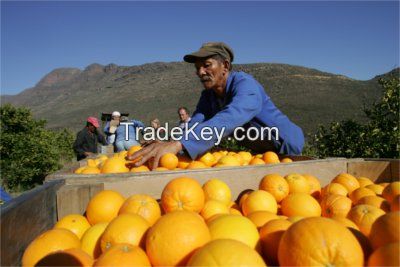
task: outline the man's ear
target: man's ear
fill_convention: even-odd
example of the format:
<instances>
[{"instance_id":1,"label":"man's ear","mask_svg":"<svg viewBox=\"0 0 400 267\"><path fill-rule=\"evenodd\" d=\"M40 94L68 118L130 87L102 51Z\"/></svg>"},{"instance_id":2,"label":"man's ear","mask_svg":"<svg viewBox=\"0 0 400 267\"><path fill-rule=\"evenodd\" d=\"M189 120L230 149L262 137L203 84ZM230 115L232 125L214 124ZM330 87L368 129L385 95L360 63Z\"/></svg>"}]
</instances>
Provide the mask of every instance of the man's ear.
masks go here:
<instances>
[{"instance_id":1,"label":"man's ear","mask_svg":"<svg viewBox=\"0 0 400 267\"><path fill-rule=\"evenodd\" d=\"M228 72L230 69L230 65L231 65L230 61L226 60L224 60L223 66L224 64L224 69Z\"/></svg>"}]
</instances>

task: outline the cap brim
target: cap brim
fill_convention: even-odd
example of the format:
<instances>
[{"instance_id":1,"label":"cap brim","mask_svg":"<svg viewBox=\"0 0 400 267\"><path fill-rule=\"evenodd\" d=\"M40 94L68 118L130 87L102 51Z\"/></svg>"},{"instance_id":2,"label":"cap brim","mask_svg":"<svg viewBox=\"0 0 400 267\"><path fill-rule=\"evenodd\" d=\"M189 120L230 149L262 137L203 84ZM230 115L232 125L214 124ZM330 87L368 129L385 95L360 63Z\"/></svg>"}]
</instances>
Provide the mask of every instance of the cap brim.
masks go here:
<instances>
[{"instance_id":1,"label":"cap brim","mask_svg":"<svg viewBox=\"0 0 400 267\"><path fill-rule=\"evenodd\" d=\"M218 54L215 52L208 51L202 50L200 50L198 51L184 56L184 61L190 63L194 63L200 58L206 58Z\"/></svg>"}]
</instances>

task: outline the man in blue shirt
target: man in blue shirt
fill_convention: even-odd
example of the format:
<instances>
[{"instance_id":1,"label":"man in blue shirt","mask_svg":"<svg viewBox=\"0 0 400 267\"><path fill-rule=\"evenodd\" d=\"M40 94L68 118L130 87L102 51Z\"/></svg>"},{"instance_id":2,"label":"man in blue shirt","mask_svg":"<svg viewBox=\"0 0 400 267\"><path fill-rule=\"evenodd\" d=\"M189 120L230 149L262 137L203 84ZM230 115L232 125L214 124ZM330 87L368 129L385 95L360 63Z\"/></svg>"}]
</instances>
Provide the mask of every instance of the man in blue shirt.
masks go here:
<instances>
[{"instance_id":1,"label":"man in blue shirt","mask_svg":"<svg viewBox=\"0 0 400 267\"><path fill-rule=\"evenodd\" d=\"M232 63L234 56L232 49L227 44L214 42L203 44L199 51L184 56L184 60L195 65L197 74L205 89L202 94L189 125L193 127L191 134L181 140L161 143L153 143L132 155L129 159L134 159L143 156L137 165L144 163L149 159L154 158L153 168L157 168L160 157L166 153L177 153L182 150L186 151L193 159L210 149L219 139L217 134L203 138L198 138L206 127L215 129L224 137L236 132L237 127L243 127L241 133L252 133L245 130L252 129L258 137L255 141L247 135L244 141L250 148L258 150L270 150L285 154L300 155L304 144L304 136L301 128L289 120L274 104L261 85L251 76L243 72L232 72ZM267 134L262 128L269 128L269 138L265 138Z\"/></svg>"}]
</instances>

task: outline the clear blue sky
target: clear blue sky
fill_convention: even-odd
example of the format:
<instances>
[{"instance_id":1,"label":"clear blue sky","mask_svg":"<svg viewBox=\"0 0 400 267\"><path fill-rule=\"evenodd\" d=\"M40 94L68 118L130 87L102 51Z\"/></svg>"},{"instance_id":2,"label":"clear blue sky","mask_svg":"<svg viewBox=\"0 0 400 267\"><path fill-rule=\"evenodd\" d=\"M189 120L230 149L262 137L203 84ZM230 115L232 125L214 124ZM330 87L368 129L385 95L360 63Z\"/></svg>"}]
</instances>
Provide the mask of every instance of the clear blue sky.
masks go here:
<instances>
[{"instance_id":1,"label":"clear blue sky","mask_svg":"<svg viewBox=\"0 0 400 267\"><path fill-rule=\"evenodd\" d=\"M226 42L233 48L236 55L235 63L253 63L258 62L294 64L313 68L362 80L366 80L399 66L399 1L382 1L328 2L324 1L302 2L298 1L274 2L261 1L255 2L137 2L130 1L120 2L52 2L48 1L8 2L1 1L1 94L15 94L34 85L46 74L55 68L64 67L77 67L82 69L92 63L107 64L111 63L128 66L160 61L166 62L181 61L184 54L196 50L203 42L220 40Z\"/></svg>"}]
</instances>

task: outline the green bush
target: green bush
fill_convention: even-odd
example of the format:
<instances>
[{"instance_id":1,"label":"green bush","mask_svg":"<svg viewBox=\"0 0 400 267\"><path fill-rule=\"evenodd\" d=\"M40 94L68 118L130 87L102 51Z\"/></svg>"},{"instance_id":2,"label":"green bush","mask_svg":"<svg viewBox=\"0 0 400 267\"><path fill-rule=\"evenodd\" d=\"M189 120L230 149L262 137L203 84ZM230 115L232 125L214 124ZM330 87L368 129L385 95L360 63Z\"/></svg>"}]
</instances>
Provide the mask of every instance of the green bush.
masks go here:
<instances>
[{"instance_id":1,"label":"green bush","mask_svg":"<svg viewBox=\"0 0 400 267\"><path fill-rule=\"evenodd\" d=\"M29 189L43 182L45 176L61 168L63 163L70 161L74 157L72 146L74 137L71 132L66 130L58 131L53 131L45 129L45 120L35 120L28 108L17 108L9 104L0 107L1 123L0 133L1 133L0 151L1 185L9 191L16 192Z\"/></svg>"},{"instance_id":2,"label":"green bush","mask_svg":"<svg viewBox=\"0 0 400 267\"><path fill-rule=\"evenodd\" d=\"M372 107L364 110L368 120L365 124L361 124L352 120L331 123L328 127L320 126L314 136L312 136L310 146L307 150L317 154L314 156L323 157L332 156L353 158L351 157L378 158L398 158L400 150L399 143L399 104L400 78L392 76L390 78L384 79L380 79L379 82L383 89L383 93L380 101L372 105Z\"/></svg>"}]
</instances>

